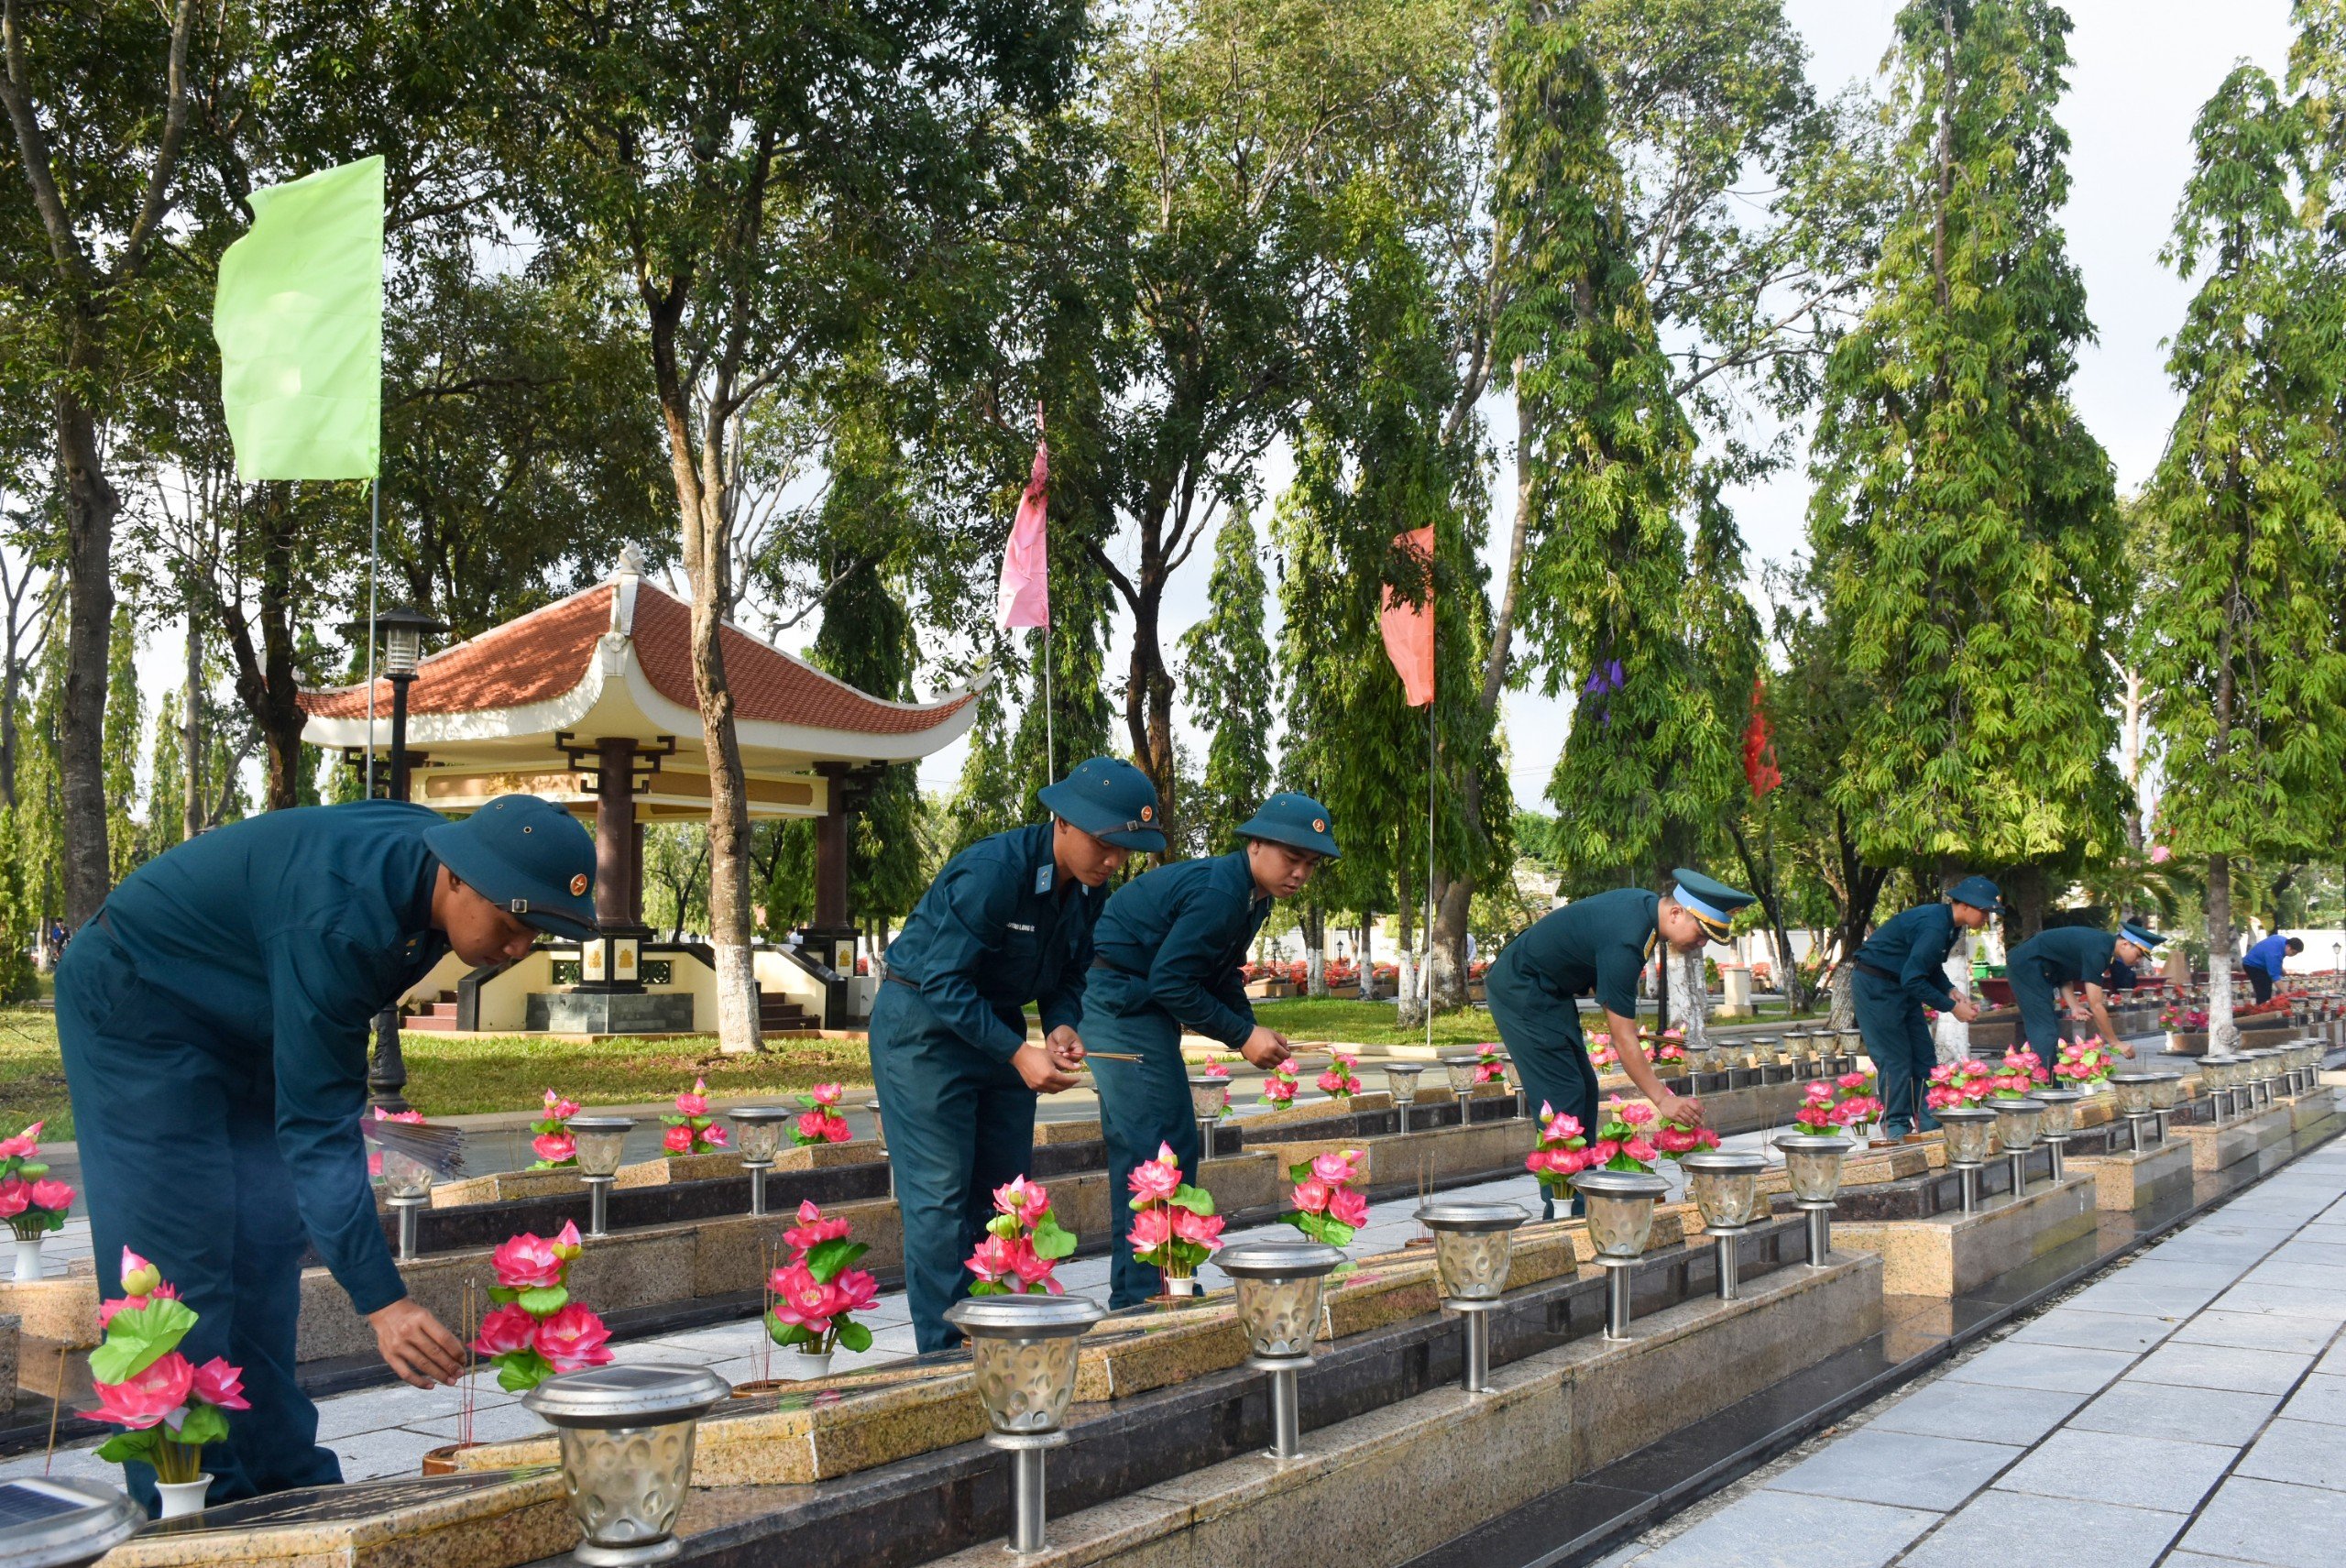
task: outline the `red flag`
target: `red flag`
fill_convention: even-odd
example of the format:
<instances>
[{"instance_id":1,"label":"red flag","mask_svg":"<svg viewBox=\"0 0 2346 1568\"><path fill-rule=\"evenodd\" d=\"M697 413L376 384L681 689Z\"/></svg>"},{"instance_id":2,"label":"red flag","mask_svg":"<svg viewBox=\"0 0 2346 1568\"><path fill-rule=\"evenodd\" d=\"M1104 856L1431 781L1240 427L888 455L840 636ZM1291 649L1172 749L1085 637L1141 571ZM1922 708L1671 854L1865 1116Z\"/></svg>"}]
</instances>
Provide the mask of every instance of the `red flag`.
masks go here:
<instances>
[{"instance_id":1,"label":"red flag","mask_svg":"<svg viewBox=\"0 0 2346 1568\"><path fill-rule=\"evenodd\" d=\"M1036 405L1038 440L1028 481L1005 547L998 595L998 625L1003 629L1048 627L1049 621L1047 553L1045 529L1047 476L1047 447L1041 435L1042 409Z\"/></svg>"},{"instance_id":2,"label":"red flag","mask_svg":"<svg viewBox=\"0 0 2346 1568\"><path fill-rule=\"evenodd\" d=\"M1755 677L1751 696L1749 718L1743 738L1744 769L1755 800L1762 798L1782 781L1777 766L1770 729L1762 710L1764 678Z\"/></svg>"},{"instance_id":3,"label":"red flag","mask_svg":"<svg viewBox=\"0 0 2346 1568\"><path fill-rule=\"evenodd\" d=\"M1434 529L1430 525L1396 537L1396 543L1418 563L1427 587L1422 603L1414 605L1398 598L1390 585L1384 588L1381 630L1386 650L1404 685L1406 705L1412 707L1432 703L1435 688L1434 611L1431 583Z\"/></svg>"}]
</instances>

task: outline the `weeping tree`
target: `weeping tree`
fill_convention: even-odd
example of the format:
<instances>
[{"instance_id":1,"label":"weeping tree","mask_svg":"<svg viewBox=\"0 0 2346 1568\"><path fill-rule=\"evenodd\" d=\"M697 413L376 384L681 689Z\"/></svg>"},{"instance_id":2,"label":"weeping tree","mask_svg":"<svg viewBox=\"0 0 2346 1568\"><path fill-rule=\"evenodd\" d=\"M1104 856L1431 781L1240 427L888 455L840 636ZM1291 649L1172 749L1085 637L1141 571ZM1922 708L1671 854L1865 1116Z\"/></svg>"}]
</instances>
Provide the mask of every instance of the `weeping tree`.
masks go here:
<instances>
[{"instance_id":1,"label":"weeping tree","mask_svg":"<svg viewBox=\"0 0 2346 1568\"><path fill-rule=\"evenodd\" d=\"M1270 791L1274 686L1271 651L1264 631L1267 592L1252 512L1244 504L1232 504L1215 540L1213 564L1208 585L1209 614L1182 635L1183 678L1193 718L1210 732L1195 824L1207 854L1221 852L1233 845L1234 830Z\"/></svg>"},{"instance_id":2,"label":"weeping tree","mask_svg":"<svg viewBox=\"0 0 2346 1568\"><path fill-rule=\"evenodd\" d=\"M2115 609L2131 589L2109 458L2078 418L2068 393L2077 345L2090 335L2082 280L2067 257L2058 218L2067 198L2066 137L2054 116L2068 65L2066 15L2045 0L1913 0L1898 14L1889 112L1895 139L1887 167L1897 190L1862 320L1831 356L1814 445L1811 536L1825 583L1825 606L1850 666L1876 697L1854 716L1833 790L1868 861L1948 875L1975 865L2001 866L2020 939L2041 925L2047 868L2102 851L2120 831L2122 789L2113 767L2112 676L2103 652Z\"/></svg>"},{"instance_id":3,"label":"weeping tree","mask_svg":"<svg viewBox=\"0 0 2346 1568\"><path fill-rule=\"evenodd\" d=\"M2203 107L2195 127L2195 160L2165 258L2180 276L2199 282L2170 353L2169 370L2184 403L2152 488L2161 543L2148 610L2144 676L2167 773L2158 836L2179 855L2205 858L2213 1049L2233 1043L2234 872L2242 856L2275 861L2308 858L2336 844L2341 825L2336 786L2346 760L2346 652L2339 634L2337 597L2346 526L2339 506L2346 352L2337 330L2334 240L2303 223L2299 197L2310 179L2308 104L2286 101L2264 71L2242 64Z\"/></svg>"}]
</instances>

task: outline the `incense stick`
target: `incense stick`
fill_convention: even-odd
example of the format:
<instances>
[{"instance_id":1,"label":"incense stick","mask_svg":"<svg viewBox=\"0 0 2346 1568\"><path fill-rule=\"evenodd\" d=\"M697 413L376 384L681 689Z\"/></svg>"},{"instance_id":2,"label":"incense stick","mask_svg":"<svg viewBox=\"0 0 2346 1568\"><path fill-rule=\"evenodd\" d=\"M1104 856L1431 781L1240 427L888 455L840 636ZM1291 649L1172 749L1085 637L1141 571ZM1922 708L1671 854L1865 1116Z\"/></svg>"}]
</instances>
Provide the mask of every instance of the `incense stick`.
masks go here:
<instances>
[{"instance_id":1,"label":"incense stick","mask_svg":"<svg viewBox=\"0 0 2346 1568\"><path fill-rule=\"evenodd\" d=\"M1085 1058L1138 1064L1146 1059L1138 1054L1123 1053L1087 1049Z\"/></svg>"}]
</instances>

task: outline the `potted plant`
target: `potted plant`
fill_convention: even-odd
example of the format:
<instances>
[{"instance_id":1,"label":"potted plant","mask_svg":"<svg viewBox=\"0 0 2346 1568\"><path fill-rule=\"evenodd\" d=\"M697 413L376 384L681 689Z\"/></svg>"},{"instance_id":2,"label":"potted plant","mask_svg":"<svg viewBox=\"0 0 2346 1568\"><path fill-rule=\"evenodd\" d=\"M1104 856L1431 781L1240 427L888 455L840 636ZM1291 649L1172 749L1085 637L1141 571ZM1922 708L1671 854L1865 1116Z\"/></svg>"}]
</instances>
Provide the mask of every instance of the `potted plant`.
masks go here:
<instances>
[{"instance_id":1,"label":"potted plant","mask_svg":"<svg viewBox=\"0 0 2346 1568\"><path fill-rule=\"evenodd\" d=\"M549 1088L544 1093L542 1117L532 1123L532 1149L538 1158L530 1168L532 1171L543 1171L576 1166L576 1142L568 1130L568 1119L579 1113L580 1105L558 1094L556 1091Z\"/></svg>"},{"instance_id":2,"label":"potted plant","mask_svg":"<svg viewBox=\"0 0 2346 1568\"><path fill-rule=\"evenodd\" d=\"M1929 1075L1930 1087L1925 1097L1928 1107L1933 1110L1976 1105L1986 1099L1990 1091L1995 1071L1986 1061L1968 1058L1938 1066Z\"/></svg>"},{"instance_id":3,"label":"potted plant","mask_svg":"<svg viewBox=\"0 0 2346 1568\"><path fill-rule=\"evenodd\" d=\"M1502 1089L1507 1088L1507 1065L1499 1042L1485 1042L1476 1047L1478 1058L1474 1080L1475 1085L1496 1084Z\"/></svg>"},{"instance_id":4,"label":"potted plant","mask_svg":"<svg viewBox=\"0 0 2346 1568\"><path fill-rule=\"evenodd\" d=\"M2064 1042L2053 1074L2066 1087L2089 1091L2108 1080L2115 1066L2115 1055L2099 1040Z\"/></svg>"},{"instance_id":5,"label":"potted plant","mask_svg":"<svg viewBox=\"0 0 2346 1568\"><path fill-rule=\"evenodd\" d=\"M715 1152L727 1145L727 1134L709 1113L705 1080L697 1078L691 1091L679 1094L674 1101L677 1114L663 1117L664 1153L668 1158Z\"/></svg>"},{"instance_id":6,"label":"potted plant","mask_svg":"<svg viewBox=\"0 0 2346 1568\"><path fill-rule=\"evenodd\" d=\"M850 1222L825 1218L812 1201L801 1201L797 1225L784 1232L784 1240L793 1252L789 1263L772 1271L766 1285L771 1298L765 1321L773 1343L787 1350L794 1368L784 1376L797 1382L828 1375L837 1347L859 1354L872 1347L872 1332L849 1315L872 1307L879 1289L872 1275L852 1266L869 1250L866 1245L850 1240Z\"/></svg>"},{"instance_id":7,"label":"potted plant","mask_svg":"<svg viewBox=\"0 0 2346 1568\"><path fill-rule=\"evenodd\" d=\"M1588 1144L1584 1168L1652 1173L1655 1160L1679 1157L1696 1149L1719 1146L1718 1135L1707 1129L1692 1127L1672 1120L1659 1120L1654 1107L1643 1101L1628 1102L1616 1095L1607 1102L1595 1139Z\"/></svg>"},{"instance_id":8,"label":"potted plant","mask_svg":"<svg viewBox=\"0 0 2346 1568\"><path fill-rule=\"evenodd\" d=\"M61 1229L72 1202L73 1190L69 1184L48 1178L49 1165L38 1157L38 1138L45 1124L37 1121L19 1134L0 1141L0 1219L5 1219L15 1236L14 1277L16 1283L36 1283L43 1277L42 1245L47 1235Z\"/></svg>"},{"instance_id":9,"label":"potted plant","mask_svg":"<svg viewBox=\"0 0 2346 1568\"><path fill-rule=\"evenodd\" d=\"M1538 1143L1526 1158L1526 1166L1551 1201L1561 1202L1569 1201L1569 1179L1588 1165L1590 1145L1576 1117L1554 1112L1550 1102L1542 1102L1538 1121Z\"/></svg>"},{"instance_id":10,"label":"potted plant","mask_svg":"<svg viewBox=\"0 0 2346 1568\"><path fill-rule=\"evenodd\" d=\"M575 1223L567 1223L554 1239L526 1233L510 1237L492 1254L491 1264L497 1281L489 1295L499 1307L483 1318L473 1349L497 1367L499 1387L510 1393L525 1392L554 1374L605 1365L614 1359L608 1346L608 1330L597 1314L570 1295L566 1276L584 1250Z\"/></svg>"},{"instance_id":11,"label":"potted plant","mask_svg":"<svg viewBox=\"0 0 2346 1568\"><path fill-rule=\"evenodd\" d=\"M125 1247L120 1265L125 1297L103 1302L98 1314L104 1341L90 1354L90 1372L99 1404L92 1418L125 1428L98 1449L98 1458L110 1463L146 1462L155 1470L163 1519L200 1512L213 1476L201 1470L203 1445L228 1439L227 1411L250 1409L242 1393L241 1369L216 1356L196 1367L176 1348L200 1320L150 1263Z\"/></svg>"},{"instance_id":12,"label":"potted plant","mask_svg":"<svg viewBox=\"0 0 2346 1568\"><path fill-rule=\"evenodd\" d=\"M1341 1051L1332 1051L1332 1065L1318 1076L1317 1087L1330 1095L1343 1107L1348 1107L1353 1096L1361 1091L1363 1085L1354 1071L1358 1059L1356 1056Z\"/></svg>"},{"instance_id":13,"label":"potted plant","mask_svg":"<svg viewBox=\"0 0 2346 1568\"><path fill-rule=\"evenodd\" d=\"M795 1146L846 1143L851 1139L851 1129L838 1110L843 1092L843 1086L835 1083L817 1085L810 1093L800 1093L793 1098L803 1110L791 1132Z\"/></svg>"},{"instance_id":14,"label":"potted plant","mask_svg":"<svg viewBox=\"0 0 2346 1568\"><path fill-rule=\"evenodd\" d=\"M1290 1064L1283 1062L1265 1079L1258 1103L1276 1109L1291 1105L1300 1084Z\"/></svg>"},{"instance_id":15,"label":"potted plant","mask_svg":"<svg viewBox=\"0 0 2346 1568\"><path fill-rule=\"evenodd\" d=\"M994 1192L995 1215L988 1223L985 1234L965 1265L977 1278L970 1289L972 1295L1064 1293L1055 1276L1056 1264L1074 1252L1078 1237L1057 1223L1046 1187L1022 1176Z\"/></svg>"},{"instance_id":16,"label":"potted plant","mask_svg":"<svg viewBox=\"0 0 2346 1568\"><path fill-rule=\"evenodd\" d=\"M1363 1150L1332 1151L1289 1168L1294 1210L1279 1216L1310 1239L1341 1248L1350 1245L1357 1229L1366 1223L1369 1209L1365 1196L1352 1185L1363 1175L1359 1165Z\"/></svg>"},{"instance_id":17,"label":"potted plant","mask_svg":"<svg viewBox=\"0 0 2346 1568\"><path fill-rule=\"evenodd\" d=\"M1135 1261L1158 1268L1164 1282L1163 1300L1168 1302L1203 1294L1201 1283L1196 1278L1196 1267L1221 1247L1224 1220L1215 1213L1212 1194L1183 1181L1179 1162L1168 1145L1161 1144L1157 1157L1136 1167L1128 1179L1133 1214L1129 1236Z\"/></svg>"}]
</instances>

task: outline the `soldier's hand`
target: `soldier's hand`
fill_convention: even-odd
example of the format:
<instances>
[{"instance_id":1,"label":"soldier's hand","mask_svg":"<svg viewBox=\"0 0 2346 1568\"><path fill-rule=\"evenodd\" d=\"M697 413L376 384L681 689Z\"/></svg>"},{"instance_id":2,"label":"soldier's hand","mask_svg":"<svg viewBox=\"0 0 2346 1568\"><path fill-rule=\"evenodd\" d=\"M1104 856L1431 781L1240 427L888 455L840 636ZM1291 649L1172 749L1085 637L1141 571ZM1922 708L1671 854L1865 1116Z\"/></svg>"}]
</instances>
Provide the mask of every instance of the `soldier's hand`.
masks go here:
<instances>
[{"instance_id":1,"label":"soldier's hand","mask_svg":"<svg viewBox=\"0 0 2346 1568\"><path fill-rule=\"evenodd\" d=\"M1085 1058L1086 1049L1078 1033L1071 1026L1060 1025L1050 1032L1043 1044L1054 1065L1063 1072L1073 1073Z\"/></svg>"},{"instance_id":2,"label":"soldier's hand","mask_svg":"<svg viewBox=\"0 0 2346 1568\"><path fill-rule=\"evenodd\" d=\"M1705 1113L1700 1102L1694 1098L1680 1096L1664 1091L1656 1105L1656 1113L1663 1120L1676 1122L1688 1128L1699 1128L1704 1125Z\"/></svg>"},{"instance_id":3,"label":"soldier's hand","mask_svg":"<svg viewBox=\"0 0 2346 1568\"><path fill-rule=\"evenodd\" d=\"M1287 1039L1277 1032L1257 1025L1240 1047L1241 1055L1254 1067L1266 1071L1273 1069L1288 1059L1291 1053Z\"/></svg>"},{"instance_id":4,"label":"soldier's hand","mask_svg":"<svg viewBox=\"0 0 2346 1568\"><path fill-rule=\"evenodd\" d=\"M1059 1070L1047 1045L1030 1042L1020 1047L1011 1059L1011 1063L1029 1089L1038 1093L1055 1093L1073 1087L1078 1080L1072 1074Z\"/></svg>"},{"instance_id":5,"label":"soldier's hand","mask_svg":"<svg viewBox=\"0 0 2346 1568\"><path fill-rule=\"evenodd\" d=\"M1960 1022L1967 1024L1973 1022L1979 1016L1980 1010L1975 1002L1968 999L1959 999L1951 1011L1954 1016Z\"/></svg>"},{"instance_id":6,"label":"soldier's hand","mask_svg":"<svg viewBox=\"0 0 2346 1568\"><path fill-rule=\"evenodd\" d=\"M452 1384L462 1372L464 1348L433 1313L411 1298L404 1298L368 1315L367 1321L375 1332L379 1354L393 1372L409 1384L422 1388Z\"/></svg>"}]
</instances>

